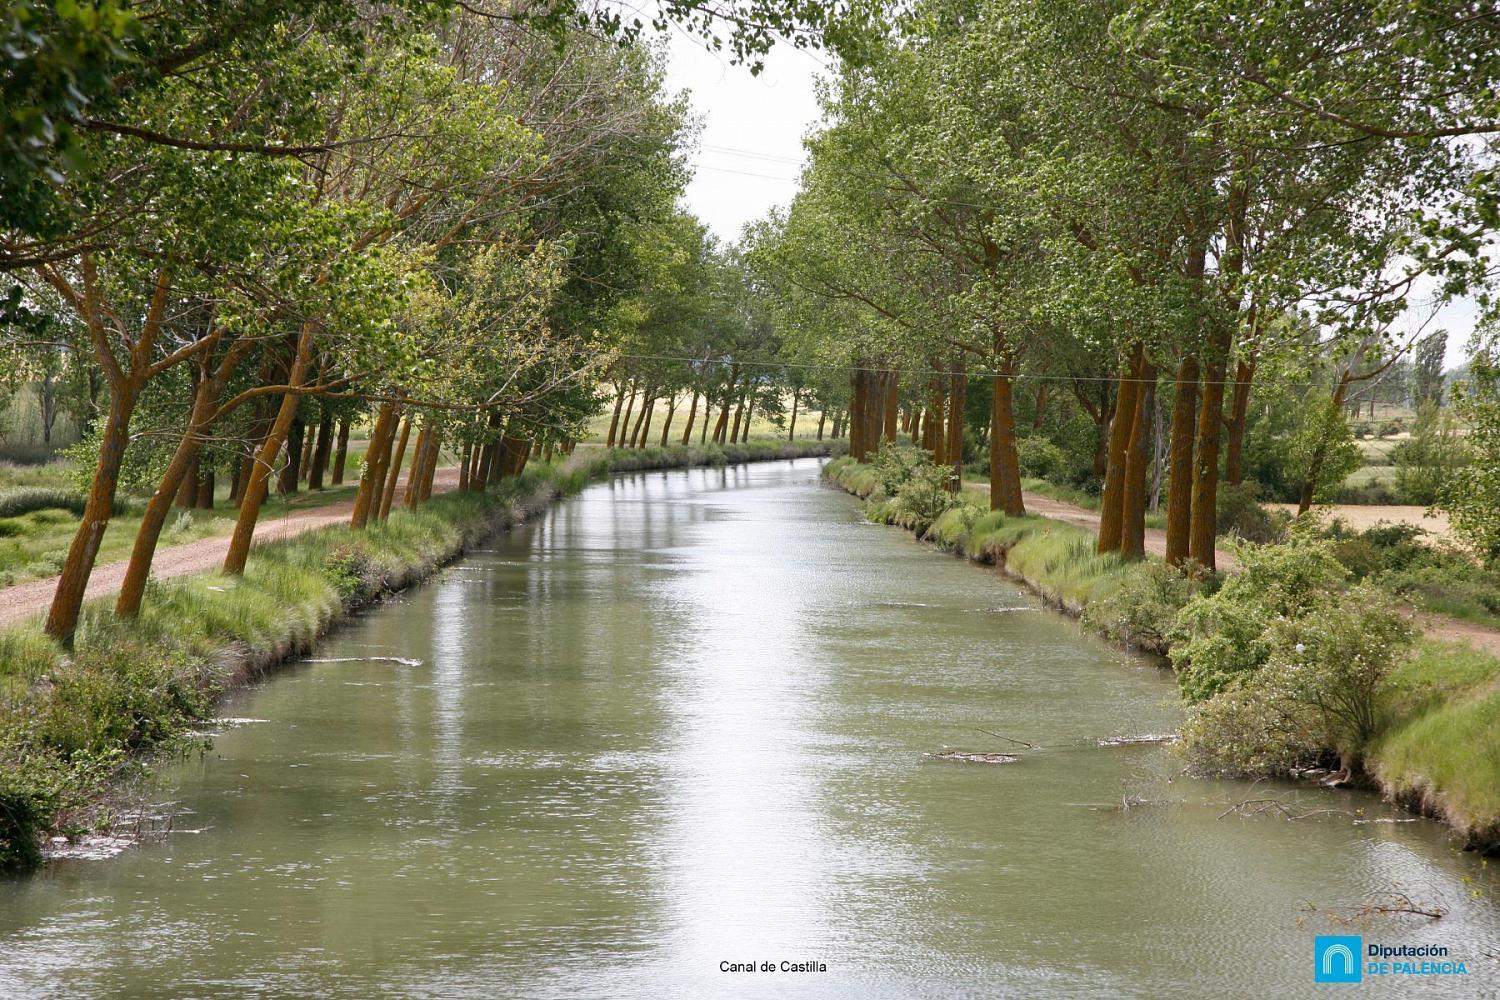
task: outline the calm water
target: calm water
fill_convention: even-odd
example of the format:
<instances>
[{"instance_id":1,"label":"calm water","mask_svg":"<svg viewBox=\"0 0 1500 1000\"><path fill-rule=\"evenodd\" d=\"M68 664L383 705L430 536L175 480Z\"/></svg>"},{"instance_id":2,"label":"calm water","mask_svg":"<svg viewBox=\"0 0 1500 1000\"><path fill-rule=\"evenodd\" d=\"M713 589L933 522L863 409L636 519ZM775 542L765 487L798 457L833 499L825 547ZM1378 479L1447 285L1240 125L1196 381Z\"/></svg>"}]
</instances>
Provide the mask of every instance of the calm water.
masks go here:
<instances>
[{"instance_id":1,"label":"calm water","mask_svg":"<svg viewBox=\"0 0 1500 1000\"><path fill-rule=\"evenodd\" d=\"M1444 943L1473 970L1467 979L1405 981L1402 995L1484 995L1500 978L1500 886L1477 858L1453 851L1435 824L1403 822L1369 796L1296 790L1304 808L1347 810L1295 821L1222 815L1234 802L1289 790L1188 780L1160 745L1098 747L1097 739L1175 729L1171 680L1154 666L1097 644L998 577L920 547L904 533L863 523L851 499L819 484L814 461L642 475L595 487L416 591L343 629L318 656L349 661L299 665L230 703L225 714L258 719L220 735L211 754L175 769L170 792L188 811L168 838L105 861L58 861L36 878L0 883L0 996L267 995L546 997L1315 996L1312 935L1357 932L1378 943ZM1442 921L1397 916L1345 928L1321 912L1395 889L1452 908ZM977 727L1038 744L1015 765L933 760L926 751L1009 749ZM720 962L824 962L827 972L719 972Z\"/></svg>"}]
</instances>

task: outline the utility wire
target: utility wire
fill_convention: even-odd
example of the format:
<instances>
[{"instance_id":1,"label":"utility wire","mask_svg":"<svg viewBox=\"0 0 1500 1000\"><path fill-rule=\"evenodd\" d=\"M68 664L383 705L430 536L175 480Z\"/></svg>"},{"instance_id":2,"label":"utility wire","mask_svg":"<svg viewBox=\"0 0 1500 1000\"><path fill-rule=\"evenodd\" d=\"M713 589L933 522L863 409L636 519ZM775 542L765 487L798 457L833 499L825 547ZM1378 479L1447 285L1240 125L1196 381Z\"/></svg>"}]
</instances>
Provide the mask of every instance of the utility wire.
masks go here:
<instances>
[{"instance_id":1,"label":"utility wire","mask_svg":"<svg viewBox=\"0 0 1500 1000\"><path fill-rule=\"evenodd\" d=\"M862 372L876 373L898 371L904 375L921 375L951 378L955 372L940 369L898 368L887 366L862 366L824 363L772 361L758 361L729 358L694 358L670 355L619 353L618 358L643 361L679 362L693 365L712 364L722 367L736 365L744 367L834 371L847 373ZM1022 372L1009 376L1013 381L1110 383L1117 384L1128 382L1155 385L1162 379L1122 377L1117 375L1101 376L1066 375ZM1230 386L1245 385L1304 387L1323 385L1326 380L1310 379L1305 381L1252 379L1241 380L1228 378L1221 380L1197 379L1199 384ZM989 372L979 376L998 377L997 373ZM1164 379L1175 383L1175 377L1168 375Z\"/></svg>"}]
</instances>

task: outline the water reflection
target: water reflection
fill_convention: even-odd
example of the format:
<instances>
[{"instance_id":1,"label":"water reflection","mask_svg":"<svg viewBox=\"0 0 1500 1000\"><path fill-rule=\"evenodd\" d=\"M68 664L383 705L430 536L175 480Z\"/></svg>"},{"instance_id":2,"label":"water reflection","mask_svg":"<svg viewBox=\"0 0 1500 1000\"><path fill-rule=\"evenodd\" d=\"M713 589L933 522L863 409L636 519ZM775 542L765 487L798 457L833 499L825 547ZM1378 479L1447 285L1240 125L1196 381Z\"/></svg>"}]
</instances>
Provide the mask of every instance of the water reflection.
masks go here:
<instances>
[{"instance_id":1,"label":"water reflection","mask_svg":"<svg viewBox=\"0 0 1500 1000\"><path fill-rule=\"evenodd\" d=\"M1179 720L1170 680L1155 667L1097 644L999 578L916 545L907 535L864 523L848 498L818 485L815 462L628 476L594 488L341 632L322 656L419 659L323 663L292 669L230 705L225 714L268 720L224 733L212 753L175 771L186 832L104 863L61 862L35 878L0 884L0 996L288 994L559 997L1312 996L1311 935L1331 928L1326 909L1396 888L1453 908L1442 921L1384 921L1364 931L1384 943L1441 943L1476 960L1470 980L1404 982L1403 995L1481 995L1494 979L1494 877L1429 823L1406 823L1368 795L1302 792L1327 813L1296 823L1224 815L1248 786L1190 781L1160 745L1097 746L1099 737L1171 730ZM1038 744L1013 765L964 764L923 756L939 748L1008 749L981 729ZM827 973L720 973L719 962L825 961Z\"/></svg>"}]
</instances>

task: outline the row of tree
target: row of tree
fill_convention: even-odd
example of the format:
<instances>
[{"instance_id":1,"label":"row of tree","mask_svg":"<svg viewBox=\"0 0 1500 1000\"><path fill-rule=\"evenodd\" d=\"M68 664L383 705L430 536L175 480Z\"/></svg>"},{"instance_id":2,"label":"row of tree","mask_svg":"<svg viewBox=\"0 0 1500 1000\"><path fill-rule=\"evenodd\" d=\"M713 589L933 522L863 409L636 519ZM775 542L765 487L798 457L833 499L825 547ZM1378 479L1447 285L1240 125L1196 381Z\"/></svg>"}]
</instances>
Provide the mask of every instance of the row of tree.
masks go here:
<instances>
[{"instance_id":1,"label":"row of tree","mask_svg":"<svg viewBox=\"0 0 1500 1000\"><path fill-rule=\"evenodd\" d=\"M1064 396L1092 422L1096 473L1102 484L1100 550L1140 556L1154 464L1165 469L1168 561L1214 567L1218 485L1243 478L1246 420L1261 388L1311 383L1299 498L1305 510L1318 490L1345 411L1427 334L1412 289L1433 288L1438 301L1488 284L1500 198L1493 147L1500 132L1500 19L1489 5L1278 0L1122 0L1082 5L1054 0L926 0L889 5L840 37L841 64L824 98L825 126L810 142L811 160L795 203L757 228L748 257L775 299L778 326L806 357L852 369L851 450L861 456L895 433L896 408L940 462L962 462L965 414L983 397L993 507L1022 513L1017 413L1024 408L1040 427ZM1431 348L1417 364L1431 378Z\"/></svg>"},{"instance_id":2,"label":"row of tree","mask_svg":"<svg viewBox=\"0 0 1500 1000\"><path fill-rule=\"evenodd\" d=\"M87 386L87 501L48 614L48 632L71 639L100 544L122 487L150 492L115 613L137 615L171 507L213 505L216 485L227 482L238 513L223 571L243 572L267 492L343 481L352 424L370 429L352 520L355 529L389 515L405 465L404 505L415 506L430 495L442 448L460 454L460 487L472 490L522 470L530 455L569 450L601 403L600 385L625 350L667 330L686 343L714 310L733 312L732 266L677 204L688 173L681 152L692 131L681 99L664 91L661 58L609 4L229 0L223 3L5 0L5 112L0 119L0 271L7 276L0 347L12 378L59 371ZM754 59L778 27L795 31L802 15L756 1L762 20L731 19L726 35L743 58ZM710 36L717 30L714 5L667 0L658 13ZM736 316L710 338L722 354L763 333Z\"/></svg>"}]
</instances>

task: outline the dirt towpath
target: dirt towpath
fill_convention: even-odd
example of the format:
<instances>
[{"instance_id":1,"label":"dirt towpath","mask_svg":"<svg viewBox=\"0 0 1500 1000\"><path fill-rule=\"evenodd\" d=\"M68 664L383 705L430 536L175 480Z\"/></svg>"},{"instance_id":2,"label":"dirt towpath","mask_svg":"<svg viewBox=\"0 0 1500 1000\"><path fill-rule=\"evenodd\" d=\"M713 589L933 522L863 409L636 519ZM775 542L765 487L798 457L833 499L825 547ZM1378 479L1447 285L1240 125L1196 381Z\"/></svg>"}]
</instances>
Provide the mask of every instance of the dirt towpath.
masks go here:
<instances>
[{"instance_id":1,"label":"dirt towpath","mask_svg":"<svg viewBox=\"0 0 1500 1000\"><path fill-rule=\"evenodd\" d=\"M211 572L223 564L230 538L225 535L159 548L153 561L152 576L159 579ZM330 525L348 523L354 503L350 500L258 521L255 534L256 543L293 536ZM31 616L45 613L52 599L58 577L51 577L0 589L0 626L15 624ZM93 599L118 593L129 562L122 560L96 566L90 577L86 598ZM457 487L459 471L454 467L437 470L434 481L434 492L444 492Z\"/></svg>"},{"instance_id":2,"label":"dirt towpath","mask_svg":"<svg viewBox=\"0 0 1500 1000\"><path fill-rule=\"evenodd\" d=\"M1446 616L1423 612L1413 612L1412 620L1428 638L1466 644L1479 651L1500 657L1500 630ZM1100 519L1099 512L1030 492L1022 492L1027 512L1097 530ZM1165 531L1147 528L1145 543L1146 550L1157 555L1165 555ZM1232 570L1234 566L1233 556L1222 549L1216 549L1218 565L1222 569ZM984 484L965 484L965 488L986 494L989 488ZM1405 512L1407 508L1374 508L1387 516L1396 511ZM1371 525L1377 520L1395 520L1391 516L1366 518ZM1342 516L1346 508L1340 507L1336 512ZM1420 513L1422 508L1409 508Z\"/></svg>"}]
</instances>

